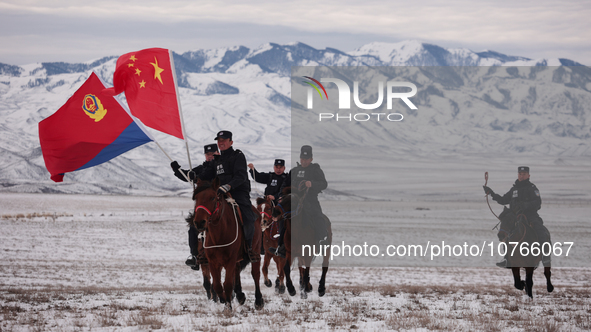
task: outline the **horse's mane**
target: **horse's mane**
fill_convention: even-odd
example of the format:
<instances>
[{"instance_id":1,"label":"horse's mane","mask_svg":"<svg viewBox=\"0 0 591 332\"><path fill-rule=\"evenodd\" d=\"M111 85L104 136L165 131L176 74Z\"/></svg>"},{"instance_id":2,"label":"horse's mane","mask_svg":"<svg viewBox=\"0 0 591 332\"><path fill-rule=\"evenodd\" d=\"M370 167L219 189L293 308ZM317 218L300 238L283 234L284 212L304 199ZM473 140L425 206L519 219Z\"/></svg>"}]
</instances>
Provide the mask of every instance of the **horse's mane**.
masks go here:
<instances>
[{"instance_id":1,"label":"horse's mane","mask_svg":"<svg viewBox=\"0 0 591 332\"><path fill-rule=\"evenodd\" d=\"M196 188L195 189L192 196L192 200L195 200L196 196L201 192L212 187L212 182L208 181L199 181L198 183L198 187Z\"/></svg>"},{"instance_id":2,"label":"horse's mane","mask_svg":"<svg viewBox=\"0 0 591 332\"><path fill-rule=\"evenodd\" d=\"M285 196L289 195L291 192L291 186L287 186L289 187L286 187L282 190L282 194Z\"/></svg>"}]
</instances>

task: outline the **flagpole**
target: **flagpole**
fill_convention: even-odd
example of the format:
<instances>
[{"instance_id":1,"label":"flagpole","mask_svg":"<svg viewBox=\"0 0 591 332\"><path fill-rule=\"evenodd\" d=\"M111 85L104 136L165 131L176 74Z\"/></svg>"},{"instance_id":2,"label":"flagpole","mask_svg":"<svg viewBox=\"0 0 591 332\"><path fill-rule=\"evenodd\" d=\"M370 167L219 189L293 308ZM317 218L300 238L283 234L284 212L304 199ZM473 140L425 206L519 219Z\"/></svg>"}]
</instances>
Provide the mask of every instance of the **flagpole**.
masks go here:
<instances>
[{"instance_id":1,"label":"flagpole","mask_svg":"<svg viewBox=\"0 0 591 332\"><path fill-rule=\"evenodd\" d=\"M160 149L165 155L169 160L172 164L173 160L172 159L161 146L154 138L153 141ZM178 172L181 173L187 181L188 182L193 184L193 183L184 172L180 171Z\"/></svg>"},{"instance_id":2,"label":"flagpole","mask_svg":"<svg viewBox=\"0 0 591 332\"><path fill-rule=\"evenodd\" d=\"M175 89L179 111L180 116L182 133L185 143L187 154L190 169L192 169L190 154L189 150L187 137L185 133L185 129L184 120L180 98L178 91L176 72L172 51L169 48L169 55Z\"/></svg>"}]
</instances>

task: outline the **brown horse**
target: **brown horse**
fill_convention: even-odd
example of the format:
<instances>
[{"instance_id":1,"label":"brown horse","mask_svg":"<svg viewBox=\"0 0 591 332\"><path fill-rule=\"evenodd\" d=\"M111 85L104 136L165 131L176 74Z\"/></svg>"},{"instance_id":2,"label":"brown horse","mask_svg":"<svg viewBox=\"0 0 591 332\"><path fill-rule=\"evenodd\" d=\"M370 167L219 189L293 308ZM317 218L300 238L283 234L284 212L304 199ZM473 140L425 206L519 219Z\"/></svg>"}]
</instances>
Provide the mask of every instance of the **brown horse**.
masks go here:
<instances>
[{"instance_id":1,"label":"brown horse","mask_svg":"<svg viewBox=\"0 0 591 332\"><path fill-rule=\"evenodd\" d=\"M525 216L521 214L517 215L505 207L503 211L499 216L501 222L499 231L497 235L500 241L507 243L507 258L508 262L507 266L512 269L514 280L514 286L520 290L525 290L530 298L533 298L533 274L534 270L539 264L542 258L541 251L547 248L537 247L541 250L539 255L532 255L532 244L538 241L537 236L532 227L528 224ZM547 287L547 292L552 292L554 288L551 282L551 267L544 267L544 275L546 279ZM520 273L520 268L524 268L526 272L526 281L521 280ZM522 255L521 248L523 242L528 248L528 255Z\"/></svg>"},{"instance_id":2,"label":"brown horse","mask_svg":"<svg viewBox=\"0 0 591 332\"><path fill-rule=\"evenodd\" d=\"M212 183L199 181L192 197L195 201L194 224L199 231L206 230L206 236L204 244L204 251L209 263L209 268L213 281L213 289L218 296L221 303L225 303L227 311L232 309L231 303L233 292L241 305L245 302L246 297L242 291L240 280L240 273L249 262L248 255L245 247L244 238L238 206L233 207L229 200L217 195L217 191L219 187L219 181L216 177ZM264 303L259 285L260 273L260 262L253 263L251 272L255 285L255 309L263 309ZM260 219L255 222L255 231L253 241L253 251L261 247L261 238ZM221 280L222 268L225 269L225 279L222 286Z\"/></svg>"},{"instance_id":3,"label":"brown horse","mask_svg":"<svg viewBox=\"0 0 591 332\"><path fill-rule=\"evenodd\" d=\"M285 291L285 287L284 280L285 274L283 270L286 260L287 259L274 255L269 252L269 248L273 247L277 249L277 239L275 236L279 234L278 223L272 219L271 215L275 206L272 200L268 197L264 198L259 197L257 200L257 208L262 219L261 226L263 233L264 262L262 268L264 279L264 283L267 287L271 287L273 284L268 277L268 269L271 259L276 263L278 275L275 281L275 292L282 295Z\"/></svg>"},{"instance_id":4,"label":"brown horse","mask_svg":"<svg viewBox=\"0 0 591 332\"><path fill-rule=\"evenodd\" d=\"M292 193L284 196L279 204L275 208L273 214L274 218L283 219L286 230L284 237L284 241L287 254L286 257L287 260L284 268L287 288L290 295L292 296L296 294L290 275L291 266L297 257L300 268L300 289L302 298L307 298L307 293L311 292L312 288L309 275L310 267L316 253L321 253L323 257L323 264L322 273L318 288L318 293L320 297L324 296L326 290L325 283L329 264L330 250L326 251L326 256L319 246L313 228L310 223L314 221L308 220L302 220L301 214L297 212L301 205L301 200L297 195ZM327 222L328 226L328 237L327 242L329 246L332 242L332 232L330 228L330 222Z\"/></svg>"}]
</instances>

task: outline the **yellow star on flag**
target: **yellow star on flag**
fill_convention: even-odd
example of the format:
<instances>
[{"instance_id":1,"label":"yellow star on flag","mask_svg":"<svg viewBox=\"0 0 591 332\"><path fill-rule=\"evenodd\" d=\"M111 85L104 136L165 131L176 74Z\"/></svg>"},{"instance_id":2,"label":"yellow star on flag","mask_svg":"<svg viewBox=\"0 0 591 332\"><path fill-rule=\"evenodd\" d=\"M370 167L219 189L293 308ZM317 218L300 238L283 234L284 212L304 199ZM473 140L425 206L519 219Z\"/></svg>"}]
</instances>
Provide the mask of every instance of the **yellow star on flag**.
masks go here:
<instances>
[{"instance_id":1,"label":"yellow star on flag","mask_svg":"<svg viewBox=\"0 0 591 332\"><path fill-rule=\"evenodd\" d=\"M128 69L130 67L134 67L134 63L129 63L128 65Z\"/></svg>"},{"instance_id":2,"label":"yellow star on flag","mask_svg":"<svg viewBox=\"0 0 591 332\"><path fill-rule=\"evenodd\" d=\"M153 65L155 70L154 79L158 79L159 80L162 85L163 83L161 76L161 73L165 70L158 66L158 62L156 56L155 59L155 63L149 63Z\"/></svg>"},{"instance_id":3,"label":"yellow star on flag","mask_svg":"<svg viewBox=\"0 0 591 332\"><path fill-rule=\"evenodd\" d=\"M146 83L143 79L140 83L139 81L140 87L141 88L145 88L145 85Z\"/></svg>"},{"instance_id":4,"label":"yellow star on flag","mask_svg":"<svg viewBox=\"0 0 591 332\"><path fill-rule=\"evenodd\" d=\"M136 68L136 73L139 77L141 72L142 71L139 71L141 70Z\"/></svg>"},{"instance_id":5,"label":"yellow star on flag","mask_svg":"<svg viewBox=\"0 0 591 332\"><path fill-rule=\"evenodd\" d=\"M134 56L136 55L132 55L130 58L130 60L134 61L134 62L138 59Z\"/></svg>"}]
</instances>

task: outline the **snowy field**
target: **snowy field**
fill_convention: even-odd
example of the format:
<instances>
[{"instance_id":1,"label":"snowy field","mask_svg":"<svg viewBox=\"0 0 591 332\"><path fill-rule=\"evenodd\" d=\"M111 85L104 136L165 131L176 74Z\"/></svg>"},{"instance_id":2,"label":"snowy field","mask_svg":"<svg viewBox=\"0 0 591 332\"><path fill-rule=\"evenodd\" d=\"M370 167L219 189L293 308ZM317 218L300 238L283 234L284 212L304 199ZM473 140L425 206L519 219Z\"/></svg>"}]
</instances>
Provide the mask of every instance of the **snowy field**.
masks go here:
<instances>
[{"instance_id":1,"label":"snowy field","mask_svg":"<svg viewBox=\"0 0 591 332\"><path fill-rule=\"evenodd\" d=\"M424 267L417 259L399 262L384 260L362 264L356 260L335 260L327 275L327 294L321 298L314 292L306 299L275 293L273 288L262 287L265 306L261 311L254 310L254 289L248 266L241 279L248 299L241 307L235 301L233 313L224 313L222 305L207 300L200 272L193 271L183 264L188 252L186 224L182 218L193 206L187 197L161 197L19 194L0 193L0 331L7 331L240 331L365 330L560 331L591 330L591 270L584 259L573 265L553 268L554 293L546 293L543 273L539 270L534 273L534 300L515 289L510 271L492 267L497 257L478 261L477 265L461 267L454 261L440 261L441 266ZM494 220L480 193L478 199L451 201L416 199L392 202L323 200L323 208L333 221L334 241L345 241L351 244L378 242L377 235L394 235L394 230L385 230L390 223L414 225L416 236L397 240L409 243L437 235L438 230L454 228L456 224L470 225L474 236L491 241L495 239ZM574 202L557 201L544 205L546 220L561 217L566 222L583 224L589 208L589 201L582 199ZM358 233L357 223L361 215L372 225L365 224L366 233ZM319 276L319 266L316 262L312 269L312 283L316 289ZM567 237L570 231L555 227L555 233L563 232ZM430 227L435 221L439 227Z\"/></svg>"}]
</instances>

